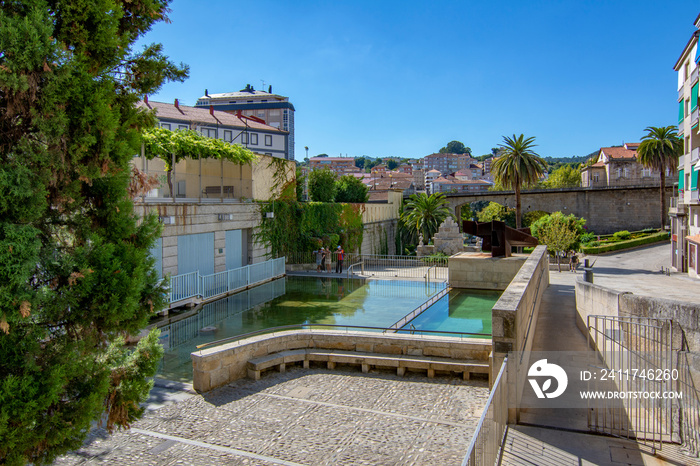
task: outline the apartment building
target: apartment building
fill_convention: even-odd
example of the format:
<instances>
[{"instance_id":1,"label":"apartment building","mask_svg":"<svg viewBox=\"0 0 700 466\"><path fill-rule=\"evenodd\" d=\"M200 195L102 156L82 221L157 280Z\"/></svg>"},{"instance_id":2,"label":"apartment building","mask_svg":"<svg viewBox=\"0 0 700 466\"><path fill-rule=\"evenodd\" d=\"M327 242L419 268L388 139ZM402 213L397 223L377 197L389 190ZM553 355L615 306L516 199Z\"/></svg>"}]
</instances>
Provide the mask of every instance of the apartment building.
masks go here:
<instances>
[{"instance_id":1,"label":"apartment building","mask_svg":"<svg viewBox=\"0 0 700 466\"><path fill-rule=\"evenodd\" d=\"M312 170L327 169L332 171L339 176L352 173L360 172L360 169L356 167L354 158L350 157L314 157L309 159L309 169Z\"/></svg>"},{"instance_id":2,"label":"apartment building","mask_svg":"<svg viewBox=\"0 0 700 466\"><path fill-rule=\"evenodd\" d=\"M476 161L466 154L438 153L434 153L424 157L423 162L424 169L426 173L432 170L437 170L443 175L454 173L461 170L469 170L470 164Z\"/></svg>"},{"instance_id":3,"label":"apartment building","mask_svg":"<svg viewBox=\"0 0 700 466\"><path fill-rule=\"evenodd\" d=\"M145 153L133 158L132 165L159 182L150 192L135 200L135 208L140 214L156 213L163 224L163 233L151 251L156 261L156 269L163 276L173 276L196 272L205 275L264 261L269 248L253 241L253 233L262 220L255 200L265 201L274 195L276 171L271 154L282 152L287 136L286 132L249 119L214 110L184 106L178 102L166 103L144 100L137 105L155 112L160 127L174 131L192 128L205 136L235 143L247 141L248 148L259 154L257 162L239 164L224 160L188 158L179 161L168 174L165 170L165 162L159 158L149 159ZM286 177L290 180L294 175L294 161L285 161Z\"/></svg>"},{"instance_id":4,"label":"apartment building","mask_svg":"<svg viewBox=\"0 0 700 466\"><path fill-rule=\"evenodd\" d=\"M283 157L289 160L294 160L294 115L295 109L288 97L272 93L272 89L270 85L267 92L254 89L249 83L244 89L236 92L231 92L211 94L206 89L204 95L199 98L195 106L199 108L207 108L211 106L215 109L229 113L258 118L263 120L265 124L288 133L288 143Z\"/></svg>"},{"instance_id":5,"label":"apartment building","mask_svg":"<svg viewBox=\"0 0 700 466\"><path fill-rule=\"evenodd\" d=\"M678 73L678 92L679 120L678 133L684 143L684 154L679 159L677 197L672 198L669 212L671 223L671 265L674 270L686 272L692 277L700 278L700 202L698 194L698 181L700 169L700 145L698 96L699 84L700 52L698 45L698 39L700 35L700 14L694 21L695 30L674 66L674 70Z\"/></svg>"}]
</instances>

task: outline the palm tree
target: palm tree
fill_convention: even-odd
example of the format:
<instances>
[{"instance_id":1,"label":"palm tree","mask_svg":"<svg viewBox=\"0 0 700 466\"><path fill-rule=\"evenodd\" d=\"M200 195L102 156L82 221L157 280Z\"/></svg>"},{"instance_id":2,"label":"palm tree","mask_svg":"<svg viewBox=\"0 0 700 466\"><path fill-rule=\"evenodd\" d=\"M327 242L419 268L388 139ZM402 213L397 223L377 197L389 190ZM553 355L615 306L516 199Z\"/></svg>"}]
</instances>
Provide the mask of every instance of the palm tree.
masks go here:
<instances>
[{"instance_id":1,"label":"palm tree","mask_svg":"<svg viewBox=\"0 0 700 466\"><path fill-rule=\"evenodd\" d=\"M643 138L637 152L638 161L644 166L660 172L660 185L661 227L664 228L666 218L665 193L665 189L666 169L671 175L675 172L679 157L683 152L683 143L681 138L677 135L676 126L669 126L665 127L648 127L644 130L648 133Z\"/></svg>"},{"instance_id":2,"label":"palm tree","mask_svg":"<svg viewBox=\"0 0 700 466\"><path fill-rule=\"evenodd\" d=\"M443 221L449 217L454 217L450 211L448 202L443 193L436 193L429 196L424 193L412 194L409 199L405 204L400 215L401 222L408 227L412 234L413 238L417 241L417 235L422 234L424 242L427 243L430 239L438 230Z\"/></svg>"},{"instance_id":3,"label":"palm tree","mask_svg":"<svg viewBox=\"0 0 700 466\"><path fill-rule=\"evenodd\" d=\"M546 170L546 162L531 149L535 146L533 137L525 138L522 133L521 136L503 137L504 143L499 145L502 149L501 154L492 164L492 171L495 181L503 186L514 190L516 201L516 228L521 228L521 200L520 191L522 186L536 183Z\"/></svg>"}]
</instances>

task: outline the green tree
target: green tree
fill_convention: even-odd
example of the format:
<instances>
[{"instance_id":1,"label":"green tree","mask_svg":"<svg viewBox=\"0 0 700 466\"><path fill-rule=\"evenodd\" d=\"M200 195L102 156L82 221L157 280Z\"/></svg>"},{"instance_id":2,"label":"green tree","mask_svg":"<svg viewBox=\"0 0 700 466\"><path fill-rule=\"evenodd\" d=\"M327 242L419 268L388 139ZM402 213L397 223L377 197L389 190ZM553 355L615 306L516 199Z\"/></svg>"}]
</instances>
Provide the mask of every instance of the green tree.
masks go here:
<instances>
[{"instance_id":1,"label":"green tree","mask_svg":"<svg viewBox=\"0 0 700 466\"><path fill-rule=\"evenodd\" d=\"M295 188L296 198L298 202L302 202L304 199L304 189L306 181L306 175L304 175L300 167L297 166L295 176Z\"/></svg>"},{"instance_id":2,"label":"green tree","mask_svg":"<svg viewBox=\"0 0 700 466\"><path fill-rule=\"evenodd\" d=\"M477 213L477 218L479 222L490 222L494 220L506 222L506 226L515 227L515 210L507 207L495 202L490 202L486 207Z\"/></svg>"},{"instance_id":3,"label":"green tree","mask_svg":"<svg viewBox=\"0 0 700 466\"><path fill-rule=\"evenodd\" d=\"M335 202L353 203L366 203L369 197L368 188L360 179L350 175L345 175L336 180L336 189Z\"/></svg>"},{"instance_id":4,"label":"green tree","mask_svg":"<svg viewBox=\"0 0 700 466\"><path fill-rule=\"evenodd\" d=\"M677 134L675 125L665 127L648 127L644 130L648 132L642 139L642 141L637 151L639 162L644 166L660 172L660 223L662 228L664 227L667 214L664 195L666 174L667 169L672 174L675 172L679 157L683 152L683 143L681 139Z\"/></svg>"},{"instance_id":5,"label":"green tree","mask_svg":"<svg viewBox=\"0 0 700 466\"><path fill-rule=\"evenodd\" d=\"M499 145L502 149L501 155L493 162L491 171L497 183L514 190L516 201L516 228L521 228L521 186L536 183L546 170L546 164L533 150L535 137L525 138L522 133L520 136L504 137L504 144Z\"/></svg>"},{"instance_id":6,"label":"green tree","mask_svg":"<svg viewBox=\"0 0 700 466\"><path fill-rule=\"evenodd\" d=\"M362 157L356 157L354 160L354 164L357 168L362 169L366 168L365 167L366 160L364 156Z\"/></svg>"},{"instance_id":7,"label":"green tree","mask_svg":"<svg viewBox=\"0 0 700 466\"><path fill-rule=\"evenodd\" d=\"M581 187L581 176L580 169L572 167L570 164L564 164L552 172L551 173L547 180L543 181L542 186L547 189L565 188L574 187Z\"/></svg>"},{"instance_id":8,"label":"green tree","mask_svg":"<svg viewBox=\"0 0 700 466\"><path fill-rule=\"evenodd\" d=\"M388 159L390 160L387 160L386 165L388 170L392 170L396 169L399 165L399 164L396 160L392 159Z\"/></svg>"},{"instance_id":9,"label":"green tree","mask_svg":"<svg viewBox=\"0 0 700 466\"><path fill-rule=\"evenodd\" d=\"M547 246L550 253L555 255L561 272L560 256L562 252L578 249L580 237L584 232L585 219L577 218L573 214L566 216L561 212L556 212L542 217L531 225L532 234L543 244Z\"/></svg>"},{"instance_id":10,"label":"green tree","mask_svg":"<svg viewBox=\"0 0 700 466\"><path fill-rule=\"evenodd\" d=\"M308 190L308 194L311 201L322 202L334 202L336 194L336 183L337 175L333 172L327 169L323 169L321 170L314 170L309 173Z\"/></svg>"},{"instance_id":11,"label":"green tree","mask_svg":"<svg viewBox=\"0 0 700 466\"><path fill-rule=\"evenodd\" d=\"M447 153L462 154L466 154L471 155L471 148L467 147L460 141L453 140L444 147L439 150L439 153Z\"/></svg>"},{"instance_id":12,"label":"green tree","mask_svg":"<svg viewBox=\"0 0 700 466\"><path fill-rule=\"evenodd\" d=\"M156 124L153 115L135 107L144 94L154 94L164 81L185 79L187 67L173 65L162 53L160 45L151 45L139 52L132 51L132 44L167 13L168 0L116 2L26 0L0 3L0 235L0 464L49 463L58 455L80 446L95 420L105 418L107 428L126 427L141 414L140 402L147 396L162 350L153 331L132 350L126 349L122 336L138 333L163 305L164 289L149 251L161 230L156 216L137 218L129 192L132 157L140 151L142 129Z\"/></svg>"},{"instance_id":13,"label":"green tree","mask_svg":"<svg viewBox=\"0 0 700 466\"><path fill-rule=\"evenodd\" d=\"M427 243L437 231L442 222L449 217L454 217L449 208L449 204L443 193L436 193L429 196L424 193L412 194L405 204L399 220L415 233L415 240L421 234L425 243Z\"/></svg>"}]
</instances>

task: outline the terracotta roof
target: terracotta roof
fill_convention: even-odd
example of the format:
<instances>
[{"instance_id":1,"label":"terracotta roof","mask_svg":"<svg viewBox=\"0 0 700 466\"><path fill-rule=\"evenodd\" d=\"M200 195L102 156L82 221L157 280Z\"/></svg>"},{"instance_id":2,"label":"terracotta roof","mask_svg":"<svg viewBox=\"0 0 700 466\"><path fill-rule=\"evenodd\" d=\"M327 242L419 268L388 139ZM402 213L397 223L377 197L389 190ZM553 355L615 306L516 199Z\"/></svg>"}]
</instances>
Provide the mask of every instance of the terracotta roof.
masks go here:
<instances>
[{"instance_id":1,"label":"terracotta roof","mask_svg":"<svg viewBox=\"0 0 700 466\"><path fill-rule=\"evenodd\" d=\"M600 153L605 154L609 159L614 160L635 160L637 154L636 150L630 149L620 146L617 147L604 147L600 149ZM634 146L631 143L626 145L629 147Z\"/></svg>"},{"instance_id":2,"label":"terracotta roof","mask_svg":"<svg viewBox=\"0 0 700 466\"><path fill-rule=\"evenodd\" d=\"M354 164L354 158L348 157L313 157L308 160L313 161L328 161L326 160L334 161L338 161L347 162L352 161Z\"/></svg>"},{"instance_id":3,"label":"terracotta roof","mask_svg":"<svg viewBox=\"0 0 700 466\"><path fill-rule=\"evenodd\" d=\"M143 100L137 104L137 108L150 109L154 110L159 119L163 119L182 122L188 124L192 123L209 126L213 126L220 125L239 128L248 128L278 133L288 133L274 127L248 119L242 119L235 115L226 112L213 110L213 116L208 108L194 107L187 106L180 104L176 108L174 104L151 101L146 104Z\"/></svg>"},{"instance_id":4,"label":"terracotta roof","mask_svg":"<svg viewBox=\"0 0 700 466\"><path fill-rule=\"evenodd\" d=\"M700 244L700 234L696 235L688 236L686 236L686 239L697 244Z\"/></svg>"}]
</instances>

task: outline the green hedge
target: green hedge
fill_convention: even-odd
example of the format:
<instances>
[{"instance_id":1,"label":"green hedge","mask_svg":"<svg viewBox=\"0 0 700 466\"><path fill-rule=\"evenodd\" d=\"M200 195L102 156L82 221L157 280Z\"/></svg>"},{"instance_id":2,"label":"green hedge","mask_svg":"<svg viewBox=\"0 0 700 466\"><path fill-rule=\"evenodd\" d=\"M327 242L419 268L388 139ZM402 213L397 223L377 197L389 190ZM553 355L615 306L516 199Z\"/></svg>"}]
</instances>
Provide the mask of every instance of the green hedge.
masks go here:
<instances>
[{"instance_id":1,"label":"green hedge","mask_svg":"<svg viewBox=\"0 0 700 466\"><path fill-rule=\"evenodd\" d=\"M581 247L581 251L585 254L597 254L620 250L626 249L639 246L667 240L670 235L666 232L660 232L644 237L625 241L621 241L604 245L593 247Z\"/></svg>"}]
</instances>

